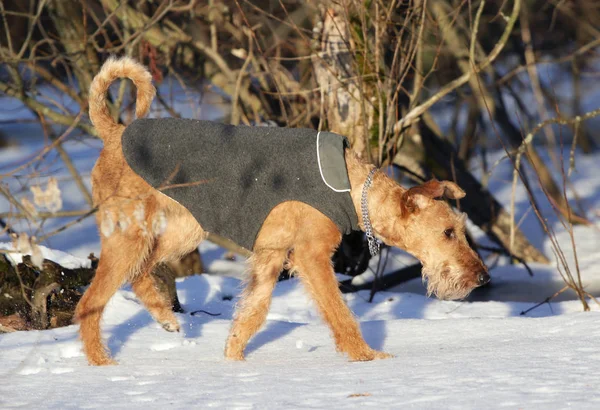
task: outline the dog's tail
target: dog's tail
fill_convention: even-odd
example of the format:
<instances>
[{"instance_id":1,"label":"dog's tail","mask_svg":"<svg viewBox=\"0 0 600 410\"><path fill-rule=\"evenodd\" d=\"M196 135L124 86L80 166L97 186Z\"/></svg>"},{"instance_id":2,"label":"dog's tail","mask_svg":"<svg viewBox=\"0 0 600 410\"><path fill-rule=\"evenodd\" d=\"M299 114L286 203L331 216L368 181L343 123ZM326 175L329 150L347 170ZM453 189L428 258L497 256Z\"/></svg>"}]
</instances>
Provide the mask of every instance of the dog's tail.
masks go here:
<instances>
[{"instance_id":1,"label":"dog's tail","mask_svg":"<svg viewBox=\"0 0 600 410\"><path fill-rule=\"evenodd\" d=\"M89 98L89 112L90 118L95 127L98 131L100 137L104 140L114 134L115 129L122 126L115 122L108 109L106 101L106 94L112 82L119 78L128 78L133 82L137 89L136 112L137 118L142 118L148 113L149 109L155 95L155 89L152 83L152 77L150 73L143 65L128 57L116 58L111 56L103 65L100 71L94 78L90 87Z\"/></svg>"}]
</instances>

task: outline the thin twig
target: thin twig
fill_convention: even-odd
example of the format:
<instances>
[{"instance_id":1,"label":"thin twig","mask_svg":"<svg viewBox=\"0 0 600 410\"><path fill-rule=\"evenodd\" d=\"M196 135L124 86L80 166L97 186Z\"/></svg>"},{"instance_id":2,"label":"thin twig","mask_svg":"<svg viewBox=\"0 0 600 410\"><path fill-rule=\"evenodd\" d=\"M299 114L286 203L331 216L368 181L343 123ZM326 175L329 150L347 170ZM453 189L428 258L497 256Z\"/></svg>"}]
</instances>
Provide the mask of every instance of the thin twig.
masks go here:
<instances>
[{"instance_id":1,"label":"thin twig","mask_svg":"<svg viewBox=\"0 0 600 410\"><path fill-rule=\"evenodd\" d=\"M54 218L73 217L78 216L85 215L91 211L89 210L75 210L71 211L62 211L51 213L53 212L37 212L37 219L49 219ZM5 212L0 214L0 219L4 218L9 219L26 219L29 217L23 213Z\"/></svg>"},{"instance_id":2,"label":"thin twig","mask_svg":"<svg viewBox=\"0 0 600 410\"><path fill-rule=\"evenodd\" d=\"M70 157L62 145L64 141L61 141L55 145L55 148L72 177L87 203L91 208L93 205L92 196L84 182L79 172L73 163ZM44 116L39 111L34 113L39 117L44 133L51 139L56 139L46 121Z\"/></svg>"},{"instance_id":3,"label":"thin twig","mask_svg":"<svg viewBox=\"0 0 600 410\"><path fill-rule=\"evenodd\" d=\"M558 291L554 294L546 298L541 302L540 302L529 308L521 312L520 315L525 315L540 306L544 304L549 303L552 299L556 297L568 289L570 289L568 285Z\"/></svg>"},{"instance_id":4,"label":"thin twig","mask_svg":"<svg viewBox=\"0 0 600 410\"><path fill-rule=\"evenodd\" d=\"M600 108L593 110L588 112L583 115L570 118L565 118L557 117L546 120L540 123L529 132L525 137L521 145L518 149L516 153L519 157L526 151L527 145L531 144L535 135L543 128L548 125L552 124L569 125L573 125L587 120L595 117L600 116Z\"/></svg>"},{"instance_id":5,"label":"thin twig","mask_svg":"<svg viewBox=\"0 0 600 410\"><path fill-rule=\"evenodd\" d=\"M17 198L13 196L11 192L4 185L0 184L0 194L4 195L10 203L18 209L21 213L25 215L29 222L33 224L34 226L39 227L37 223L35 218L27 208L23 206Z\"/></svg>"},{"instance_id":6,"label":"thin twig","mask_svg":"<svg viewBox=\"0 0 600 410\"><path fill-rule=\"evenodd\" d=\"M479 30L479 26L482 13L485 6L485 0L481 0L479 7L476 14L473 26L472 35L471 33L470 52L469 51L470 56L471 64L474 65L476 64L475 51L475 46L477 42L477 35Z\"/></svg>"},{"instance_id":7,"label":"thin twig","mask_svg":"<svg viewBox=\"0 0 600 410\"><path fill-rule=\"evenodd\" d=\"M246 33L248 37L248 52L247 57L244 62L238 74L235 86L234 93L232 97L231 122L232 125L238 125L240 120L239 109L239 105L238 101L240 93L242 86L242 82L243 78L247 75L246 71L254 55L254 40L250 34ZM250 29L244 30L246 31Z\"/></svg>"},{"instance_id":8,"label":"thin twig","mask_svg":"<svg viewBox=\"0 0 600 410\"><path fill-rule=\"evenodd\" d=\"M36 155L29 161L21 165L9 172L5 174L0 174L0 180L13 175L18 172L40 159L64 140L78 124L80 119L83 114L83 111L80 111L67 129L57 138L49 145L45 147Z\"/></svg>"},{"instance_id":9,"label":"thin twig","mask_svg":"<svg viewBox=\"0 0 600 410\"><path fill-rule=\"evenodd\" d=\"M52 231L38 238L38 242L42 242L55 235L78 223L92 215L96 213L99 208L95 207L84 214L78 218Z\"/></svg>"}]
</instances>

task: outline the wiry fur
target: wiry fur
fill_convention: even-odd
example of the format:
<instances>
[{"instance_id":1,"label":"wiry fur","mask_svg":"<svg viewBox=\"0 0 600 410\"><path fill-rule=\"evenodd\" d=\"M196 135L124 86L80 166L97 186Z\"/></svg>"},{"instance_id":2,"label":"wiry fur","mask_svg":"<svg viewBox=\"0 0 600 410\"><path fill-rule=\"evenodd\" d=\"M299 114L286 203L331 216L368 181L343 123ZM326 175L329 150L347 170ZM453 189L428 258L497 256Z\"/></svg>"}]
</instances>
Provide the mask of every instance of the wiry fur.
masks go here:
<instances>
[{"instance_id":1,"label":"wiry fur","mask_svg":"<svg viewBox=\"0 0 600 410\"><path fill-rule=\"evenodd\" d=\"M138 88L136 112L139 118L147 113L154 94L150 75L144 67L129 58L108 60L93 81L90 91L90 116L104 142L104 148L92 172L93 198L98 209L97 222L101 230L102 255L94 279L78 305L76 313L85 352L90 364L103 365L114 363L101 340L100 321L106 303L125 281L130 281L134 291L156 320L168 331L179 330L179 325L167 301L155 288L150 272L157 263L175 260L197 247L207 234L186 209L150 186L130 169L122 155L121 140L124 126L114 122L106 106L106 94L111 82L120 77L130 78ZM296 272L331 329L338 351L345 353L352 360L371 360L390 356L369 347L363 339L358 324L342 298L331 263L331 256L341 240L341 235L334 223L317 210L303 203L290 201L282 203L273 209L265 220L257 237L250 262L249 280L238 306L225 349L227 359L242 360L247 342L264 324L278 274L285 267ZM404 189L382 173L376 173L367 198L375 234L388 244L406 249L422 261L430 292L445 298L461 298L478 285L478 277L486 268L468 245L464 235L464 220L453 212L446 203L435 199L443 195L456 198L465 195L457 185L450 182L433 181L409 190ZM362 187L371 166L360 161L352 151L346 151L346 158L353 202L359 216ZM454 227L457 237L450 239L444 236L444 228Z\"/></svg>"}]
</instances>

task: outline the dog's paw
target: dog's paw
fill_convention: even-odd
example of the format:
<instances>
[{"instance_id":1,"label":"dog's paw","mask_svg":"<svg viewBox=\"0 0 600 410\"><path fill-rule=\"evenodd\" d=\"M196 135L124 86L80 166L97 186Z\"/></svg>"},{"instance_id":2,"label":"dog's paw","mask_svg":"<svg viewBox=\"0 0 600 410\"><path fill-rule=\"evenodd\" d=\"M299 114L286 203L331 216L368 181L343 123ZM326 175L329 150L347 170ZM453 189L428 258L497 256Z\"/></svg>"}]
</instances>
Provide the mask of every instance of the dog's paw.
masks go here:
<instances>
[{"instance_id":1,"label":"dog's paw","mask_svg":"<svg viewBox=\"0 0 600 410\"><path fill-rule=\"evenodd\" d=\"M390 354L372 349L362 351L354 352L349 352L348 354L350 361L368 361L384 359L393 358L394 356Z\"/></svg>"},{"instance_id":2,"label":"dog's paw","mask_svg":"<svg viewBox=\"0 0 600 410\"><path fill-rule=\"evenodd\" d=\"M164 329L169 332L179 332L180 330L180 326L178 322L165 322L161 324L163 328Z\"/></svg>"},{"instance_id":3,"label":"dog's paw","mask_svg":"<svg viewBox=\"0 0 600 410\"><path fill-rule=\"evenodd\" d=\"M374 360L378 360L385 359L394 358L395 356L391 354L384 352L375 350L374 353Z\"/></svg>"},{"instance_id":4,"label":"dog's paw","mask_svg":"<svg viewBox=\"0 0 600 410\"><path fill-rule=\"evenodd\" d=\"M225 358L230 361L245 361L245 358L243 353L232 353L226 352L225 354Z\"/></svg>"},{"instance_id":5,"label":"dog's paw","mask_svg":"<svg viewBox=\"0 0 600 410\"><path fill-rule=\"evenodd\" d=\"M88 358L88 361L91 366L111 366L118 365L118 362L113 359L109 357L100 357L98 358Z\"/></svg>"},{"instance_id":6,"label":"dog's paw","mask_svg":"<svg viewBox=\"0 0 600 410\"><path fill-rule=\"evenodd\" d=\"M245 349L238 347L240 346L235 344L237 343L231 343L231 341L228 341L224 353L224 355L227 360L234 361L244 361L245 359L243 350Z\"/></svg>"}]
</instances>

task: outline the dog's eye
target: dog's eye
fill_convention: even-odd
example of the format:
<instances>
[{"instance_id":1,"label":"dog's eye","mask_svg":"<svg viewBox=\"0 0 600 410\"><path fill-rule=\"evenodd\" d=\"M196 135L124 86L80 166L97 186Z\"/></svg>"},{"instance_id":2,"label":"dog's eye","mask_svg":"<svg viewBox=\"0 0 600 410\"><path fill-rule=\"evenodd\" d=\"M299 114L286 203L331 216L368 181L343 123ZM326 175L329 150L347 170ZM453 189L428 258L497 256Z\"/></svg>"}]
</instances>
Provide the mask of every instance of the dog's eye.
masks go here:
<instances>
[{"instance_id":1,"label":"dog's eye","mask_svg":"<svg viewBox=\"0 0 600 410\"><path fill-rule=\"evenodd\" d=\"M456 237L455 233L454 228L449 228L444 231L444 235L449 239L454 239Z\"/></svg>"}]
</instances>

